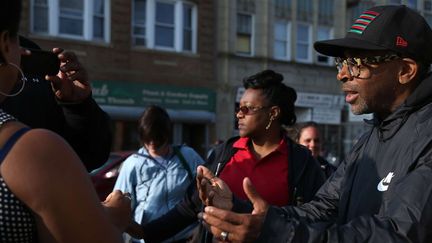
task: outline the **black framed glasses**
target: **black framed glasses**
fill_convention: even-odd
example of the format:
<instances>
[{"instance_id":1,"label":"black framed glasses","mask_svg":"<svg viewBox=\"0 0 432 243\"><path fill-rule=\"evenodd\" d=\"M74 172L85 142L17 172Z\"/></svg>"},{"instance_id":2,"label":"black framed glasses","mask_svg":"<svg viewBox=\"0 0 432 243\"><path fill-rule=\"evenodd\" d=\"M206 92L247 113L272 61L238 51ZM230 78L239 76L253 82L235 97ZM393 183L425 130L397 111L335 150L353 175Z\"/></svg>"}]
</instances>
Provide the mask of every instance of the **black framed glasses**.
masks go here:
<instances>
[{"instance_id":1,"label":"black framed glasses","mask_svg":"<svg viewBox=\"0 0 432 243\"><path fill-rule=\"evenodd\" d=\"M236 114L240 112L244 115L251 115L256 113L261 110L265 108L267 108L270 106L259 106L243 105L245 106L240 106L235 109Z\"/></svg>"},{"instance_id":2,"label":"black framed glasses","mask_svg":"<svg viewBox=\"0 0 432 243\"><path fill-rule=\"evenodd\" d=\"M401 58L399 55L392 53L381 56L374 56L361 58L351 57L346 58L338 57L335 58L335 64L339 74L342 70L344 65L347 65L348 69L349 72L352 77L358 77L360 76L361 66L370 66L370 65L382 63Z\"/></svg>"}]
</instances>

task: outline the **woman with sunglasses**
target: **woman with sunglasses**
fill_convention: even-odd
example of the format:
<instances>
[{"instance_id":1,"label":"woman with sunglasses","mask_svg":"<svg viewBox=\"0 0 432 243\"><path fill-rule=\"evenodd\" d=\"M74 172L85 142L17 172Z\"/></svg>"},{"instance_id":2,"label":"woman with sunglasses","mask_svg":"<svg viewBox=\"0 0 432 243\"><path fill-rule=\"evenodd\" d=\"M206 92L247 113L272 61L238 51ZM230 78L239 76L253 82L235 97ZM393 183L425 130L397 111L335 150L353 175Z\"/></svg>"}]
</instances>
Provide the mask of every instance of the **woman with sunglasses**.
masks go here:
<instances>
[{"instance_id":1,"label":"woman with sunglasses","mask_svg":"<svg viewBox=\"0 0 432 243\"><path fill-rule=\"evenodd\" d=\"M219 145L209 157L206 166L217 176L224 180L231 190L235 198L232 202L230 194L228 200L213 198L216 200L205 204L213 204L239 212L249 212L252 208L247 199L242 187L242 182L245 177L249 177L263 198L272 205L298 205L310 200L324 181L324 176L319 166L308 149L295 143L285 135L283 126L291 126L295 124L296 118L294 111L294 104L297 97L295 90L282 83L283 76L271 70L265 70L243 80L245 91L240 101L240 105L236 114L238 121L239 136L234 137ZM139 234L148 242L155 242L160 241L173 231L186 226L197 219L196 215L203 209L196 188L192 188L180 204L179 204L165 216L138 229L135 226L135 233ZM212 236L201 227L198 236L201 242L205 240L211 240ZM176 222L174 227L170 226L169 222ZM197 184L201 184L200 179Z\"/></svg>"}]
</instances>

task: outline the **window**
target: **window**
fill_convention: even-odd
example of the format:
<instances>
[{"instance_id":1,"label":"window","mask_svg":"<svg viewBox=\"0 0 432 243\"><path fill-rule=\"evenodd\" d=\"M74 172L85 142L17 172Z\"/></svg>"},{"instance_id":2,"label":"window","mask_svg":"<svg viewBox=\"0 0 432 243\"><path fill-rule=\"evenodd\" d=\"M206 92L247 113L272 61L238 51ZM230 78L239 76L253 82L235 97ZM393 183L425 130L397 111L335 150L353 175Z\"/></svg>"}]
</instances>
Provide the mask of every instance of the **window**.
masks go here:
<instances>
[{"instance_id":1,"label":"window","mask_svg":"<svg viewBox=\"0 0 432 243\"><path fill-rule=\"evenodd\" d=\"M132 14L133 18L133 29L132 33L133 39L133 44L136 45L141 45L145 46L146 44L146 0L137 0L133 1L133 8L132 6L133 12Z\"/></svg>"},{"instance_id":2,"label":"window","mask_svg":"<svg viewBox=\"0 0 432 243\"><path fill-rule=\"evenodd\" d=\"M156 2L156 9L155 32L155 46L158 47L174 48L174 34L175 29L174 22L174 4L161 2Z\"/></svg>"},{"instance_id":3,"label":"window","mask_svg":"<svg viewBox=\"0 0 432 243\"><path fill-rule=\"evenodd\" d=\"M93 17L93 28L94 38L103 40L105 35L104 26L105 25L104 10L105 9L104 2L103 0L94 0Z\"/></svg>"},{"instance_id":4,"label":"window","mask_svg":"<svg viewBox=\"0 0 432 243\"><path fill-rule=\"evenodd\" d=\"M188 4L184 4L183 7L183 50L192 51L193 35L193 6Z\"/></svg>"},{"instance_id":5,"label":"window","mask_svg":"<svg viewBox=\"0 0 432 243\"><path fill-rule=\"evenodd\" d=\"M298 23L297 26L296 50L296 60L300 62L304 62L311 63L312 61L311 55L312 51L311 34L311 27L313 27L309 24Z\"/></svg>"},{"instance_id":6,"label":"window","mask_svg":"<svg viewBox=\"0 0 432 243\"><path fill-rule=\"evenodd\" d=\"M319 3L318 8L319 6L318 17L318 23L320 23L322 25L333 26L334 16L334 0L320 0Z\"/></svg>"},{"instance_id":7,"label":"window","mask_svg":"<svg viewBox=\"0 0 432 243\"><path fill-rule=\"evenodd\" d=\"M45 34L53 36L58 36L76 39L109 41L109 8L110 0L95 0L91 1L81 0L32 0L31 3L32 14L31 19L31 29L33 33Z\"/></svg>"},{"instance_id":8,"label":"window","mask_svg":"<svg viewBox=\"0 0 432 243\"><path fill-rule=\"evenodd\" d=\"M319 25L317 26L316 33L316 41L332 39L332 27L334 24L334 0L320 0L318 7L319 11L318 12L318 21ZM328 65L332 65L333 59L327 56L322 55L316 52L316 58L315 63L320 64Z\"/></svg>"},{"instance_id":9,"label":"window","mask_svg":"<svg viewBox=\"0 0 432 243\"><path fill-rule=\"evenodd\" d=\"M287 21L275 21L274 28L274 57L277 59L285 60L289 60L291 59L290 50L291 28L291 24Z\"/></svg>"},{"instance_id":10,"label":"window","mask_svg":"<svg viewBox=\"0 0 432 243\"><path fill-rule=\"evenodd\" d=\"M317 41L323 40L327 40L332 38L332 28L329 27L319 26L317 30ZM333 59L327 56L322 55L317 52L317 57L316 62L320 64L332 65Z\"/></svg>"},{"instance_id":11,"label":"window","mask_svg":"<svg viewBox=\"0 0 432 243\"><path fill-rule=\"evenodd\" d=\"M33 16L37 16L37 18L34 18L33 25L33 29L35 32L44 33L48 33L48 5L47 0L35 0L33 6Z\"/></svg>"},{"instance_id":12,"label":"window","mask_svg":"<svg viewBox=\"0 0 432 243\"><path fill-rule=\"evenodd\" d=\"M78 0L72 1L64 0L60 0L59 5L60 10L59 19L59 34L67 34L81 36L83 35L84 10L83 1L85 0Z\"/></svg>"},{"instance_id":13,"label":"window","mask_svg":"<svg viewBox=\"0 0 432 243\"><path fill-rule=\"evenodd\" d=\"M134 0L132 7L132 39L133 45L154 49L181 52L196 52L197 28L197 9L196 5L182 1L176 0Z\"/></svg>"},{"instance_id":14,"label":"window","mask_svg":"<svg viewBox=\"0 0 432 243\"><path fill-rule=\"evenodd\" d=\"M253 51L252 46L253 46L252 37L252 28L253 24L252 15L248 14L244 14L238 13L237 16L237 31L236 48L236 52L239 54L249 55L253 55Z\"/></svg>"}]
</instances>

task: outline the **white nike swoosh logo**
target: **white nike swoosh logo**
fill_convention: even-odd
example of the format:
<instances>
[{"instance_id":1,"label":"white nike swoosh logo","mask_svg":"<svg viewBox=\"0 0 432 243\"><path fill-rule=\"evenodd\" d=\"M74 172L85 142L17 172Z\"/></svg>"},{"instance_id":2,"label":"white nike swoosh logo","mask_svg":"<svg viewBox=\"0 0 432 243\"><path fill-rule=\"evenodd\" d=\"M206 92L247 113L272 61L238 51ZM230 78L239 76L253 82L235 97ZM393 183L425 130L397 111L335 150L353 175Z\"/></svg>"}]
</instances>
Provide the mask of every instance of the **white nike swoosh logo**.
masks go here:
<instances>
[{"instance_id":1,"label":"white nike swoosh logo","mask_svg":"<svg viewBox=\"0 0 432 243\"><path fill-rule=\"evenodd\" d=\"M385 179L382 179L379 183L377 187L377 190L383 192L383 191L387 191L390 183L386 183L383 181L387 178L383 178Z\"/></svg>"},{"instance_id":2,"label":"white nike swoosh logo","mask_svg":"<svg viewBox=\"0 0 432 243\"><path fill-rule=\"evenodd\" d=\"M377 186L377 190L382 192L387 191L391 181L394 176L394 172L389 172L387 176L382 179L378 184Z\"/></svg>"}]
</instances>

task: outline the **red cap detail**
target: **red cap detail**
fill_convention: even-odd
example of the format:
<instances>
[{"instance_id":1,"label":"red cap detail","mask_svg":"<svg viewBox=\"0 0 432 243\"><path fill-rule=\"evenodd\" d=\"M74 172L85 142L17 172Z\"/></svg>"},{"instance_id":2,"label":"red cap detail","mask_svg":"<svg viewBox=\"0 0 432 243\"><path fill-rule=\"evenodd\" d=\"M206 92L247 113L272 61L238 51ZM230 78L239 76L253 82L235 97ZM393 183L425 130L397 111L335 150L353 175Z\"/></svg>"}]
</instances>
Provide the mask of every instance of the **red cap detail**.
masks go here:
<instances>
[{"instance_id":1,"label":"red cap detail","mask_svg":"<svg viewBox=\"0 0 432 243\"><path fill-rule=\"evenodd\" d=\"M396 41L396 46L405 47L407 47L408 46L408 42L401 37L399 36L397 36Z\"/></svg>"}]
</instances>

